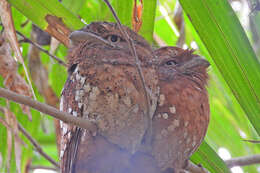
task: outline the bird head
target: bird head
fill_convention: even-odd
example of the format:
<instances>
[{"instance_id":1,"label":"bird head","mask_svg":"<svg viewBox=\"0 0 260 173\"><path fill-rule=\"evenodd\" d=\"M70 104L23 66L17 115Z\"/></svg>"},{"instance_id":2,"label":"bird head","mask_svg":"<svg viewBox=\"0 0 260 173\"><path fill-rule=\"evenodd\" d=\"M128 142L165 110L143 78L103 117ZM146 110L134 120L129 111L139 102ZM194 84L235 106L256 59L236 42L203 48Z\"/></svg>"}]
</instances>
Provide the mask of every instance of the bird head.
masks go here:
<instances>
[{"instance_id":1,"label":"bird head","mask_svg":"<svg viewBox=\"0 0 260 173\"><path fill-rule=\"evenodd\" d=\"M208 61L205 59L197 55L193 54L193 50L185 50L181 48L175 47L163 47L156 50L155 49L155 54L159 59L159 76L160 80L175 80L182 77L188 78L194 81L195 82L202 84L206 84L208 77L207 73L207 69L210 65Z\"/></svg>"},{"instance_id":2,"label":"bird head","mask_svg":"<svg viewBox=\"0 0 260 173\"><path fill-rule=\"evenodd\" d=\"M70 52L68 57L69 61L81 58L93 58L97 60L101 58L107 61L122 63L135 63L135 58L129 56L133 56L129 44L128 39L122 32L122 28L126 32L128 36L132 41L136 51L138 57L141 61L145 61L151 57L152 57L152 50L150 46L145 39L127 27L122 25L121 27L116 23L102 22L94 22L87 25L83 28L79 30L72 32L69 37L70 41ZM97 51L89 51L89 49L94 49Z\"/></svg>"}]
</instances>

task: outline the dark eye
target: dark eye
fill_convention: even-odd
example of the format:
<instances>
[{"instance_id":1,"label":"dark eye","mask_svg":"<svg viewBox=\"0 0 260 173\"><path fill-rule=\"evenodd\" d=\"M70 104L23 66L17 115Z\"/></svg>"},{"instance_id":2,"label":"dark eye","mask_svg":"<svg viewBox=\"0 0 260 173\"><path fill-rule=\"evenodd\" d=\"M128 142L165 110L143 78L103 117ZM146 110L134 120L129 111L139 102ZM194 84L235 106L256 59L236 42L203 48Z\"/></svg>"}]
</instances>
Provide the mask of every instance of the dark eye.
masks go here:
<instances>
[{"instance_id":1,"label":"dark eye","mask_svg":"<svg viewBox=\"0 0 260 173\"><path fill-rule=\"evenodd\" d=\"M166 62L166 65L170 66L175 65L178 63L174 60L170 60Z\"/></svg>"},{"instance_id":2,"label":"dark eye","mask_svg":"<svg viewBox=\"0 0 260 173\"><path fill-rule=\"evenodd\" d=\"M78 64L73 64L68 70L71 75L75 70Z\"/></svg>"},{"instance_id":3,"label":"dark eye","mask_svg":"<svg viewBox=\"0 0 260 173\"><path fill-rule=\"evenodd\" d=\"M108 39L108 41L115 43L120 41L120 37L116 35L109 35L107 39Z\"/></svg>"}]
</instances>

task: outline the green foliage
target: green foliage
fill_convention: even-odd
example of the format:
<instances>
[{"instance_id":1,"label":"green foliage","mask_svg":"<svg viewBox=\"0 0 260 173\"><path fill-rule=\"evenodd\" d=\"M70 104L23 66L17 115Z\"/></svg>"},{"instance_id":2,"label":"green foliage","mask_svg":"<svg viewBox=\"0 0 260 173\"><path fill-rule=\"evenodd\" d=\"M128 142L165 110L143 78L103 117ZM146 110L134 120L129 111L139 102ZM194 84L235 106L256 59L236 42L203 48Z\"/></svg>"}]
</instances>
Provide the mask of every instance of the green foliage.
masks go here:
<instances>
[{"instance_id":1,"label":"green foliage","mask_svg":"<svg viewBox=\"0 0 260 173\"><path fill-rule=\"evenodd\" d=\"M10 0L7 2L9 2L17 9L35 24L44 30L45 29L47 28L48 24L46 20L46 16L48 15L52 15L56 16L62 20L66 26L72 30L78 29L84 26L83 25L83 24L75 15L56 0L48 0L47 4L46 1L42 0L37 1L31 0L26 1L20 0Z\"/></svg>"},{"instance_id":2,"label":"green foliage","mask_svg":"<svg viewBox=\"0 0 260 173\"><path fill-rule=\"evenodd\" d=\"M200 147L197 151L197 152L192 155L191 159L194 163L199 164L201 164L211 172L222 173L226 173L230 172L228 168L225 165L224 161L218 157L216 157L216 152L205 142L203 142Z\"/></svg>"},{"instance_id":3,"label":"green foliage","mask_svg":"<svg viewBox=\"0 0 260 173\"><path fill-rule=\"evenodd\" d=\"M215 63L240 104L243 108L252 124L260 135L260 118L259 120L260 108L259 104L260 98L260 85L259 81L260 77L260 65L245 33L239 21L228 2L225 0L221 1L213 0L208 1L200 0L191 2L186 0L182 0L180 1L187 15L191 21L210 54Z\"/></svg>"},{"instance_id":4,"label":"green foliage","mask_svg":"<svg viewBox=\"0 0 260 173\"><path fill-rule=\"evenodd\" d=\"M156 6L156 0L143 0L143 11L142 20L143 22L142 27L140 31L140 33L144 38L150 42L152 42L153 38L154 22Z\"/></svg>"},{"instance_id":5,"label":"green foliage","mask_svg":"<svg viewBox=\"0 0 260 173\"><path fill-rule=\"evenodd\" d=\"M195 1L185 0L179 0L184 10L185 34L185 44L189 47L195 41L198 46L197 53L207 58L211 64L209 71L210 75L210 80L208 85L208 89L210 97L211 119L206 139L198 150L190 159L195 163L200 163L209 170L218 173L230 172L223 162L216 153L220 147L227 148L233 157L243 156L260 152L259 145L248 143L243 141L241 134L246 135L246 139L257 139L260 132L260 108L259 104L260 90L260 64L237 17L227 1L228 0L199 0ZM89 23L93 21L115 21L110 11L102 0L63 0L62 4L55 0L46 1L42 0L37 1L29 0L8 0L13 6L12 12L16 29L28 37L30 36L32 22L44 30L48 26L44 16L50 14L59 17L72 30L79 29L85 24L76 16L80 16L85 22ZM176 4L176 0L160 0L158 4L156 0L143 0L143 13L142 20L143 24L139 33L152 43L154 33L163 41L168 45L176 45L179 38L178 33L173 29L177 26L173 21L173 12ZM55 136L51 117L44 120L45 124L49 130L47 134L43 132L40 123L41 117L37 111L32 110L33 121L29 122L18 105L11 103L11 109L19 120L34 138L39 141L46 152L58 161L58 156L56 148ZM49 83L59 97L67 76L65 68L58 64L54 64L49 60L47 55L41 53L42 62L48 70L49 74ZM131 21L133 4L133 0L110 0L117 13L122 23L131 27ZM23 157L22 161L23 167L28 159L32 158L32 165L43 165L52 166L49 162L34 152L32 147L28 140L22 137L28 146L23 148ZM6 129L0 124L0 150L1 154L5 159L6 153ZM60 57L65 60L67 48L61 44L56 52L56 56ZM259 19L259 15L256 15L254 19L258 34L260 30ZM28 44L22 44L24 59L28 54ZM248 172L256 172L256 166L250 166L242 168ZM12 167L11 171L15 171L14 156L11 163ZM22 28L22 24L29 18L30 22ZM165 17L161 9L162 6L168 13ZM39 100L43 101L42 95L36 93ZM5 101L0 98L0 104L5 106ZM4 79L0 78L0 84L2 85ZM172 22L171 24L166 18L167 16ZM254 37L250 40L256 41Z\"/></svg>"}]
</instances>

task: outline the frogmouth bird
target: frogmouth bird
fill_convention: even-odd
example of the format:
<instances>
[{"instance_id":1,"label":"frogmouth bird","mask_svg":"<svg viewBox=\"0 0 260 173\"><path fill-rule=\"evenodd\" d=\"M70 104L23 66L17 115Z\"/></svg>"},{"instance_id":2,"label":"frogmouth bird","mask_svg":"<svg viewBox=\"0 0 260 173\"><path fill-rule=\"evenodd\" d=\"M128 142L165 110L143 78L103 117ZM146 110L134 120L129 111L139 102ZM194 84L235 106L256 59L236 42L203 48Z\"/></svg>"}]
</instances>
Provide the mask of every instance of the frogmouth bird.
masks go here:
<instances>
[{"instance_id":1,"label":"frogmouth bird","mask_svg":"<svg viewBox=\"0 0 260 173\"><path fill-rule=\"evenodd\" d=\"M61 164L62 172L67 173L75 172L79 173L83 172L92 173L117 173L131 169L131 158L142 145L144 136L147 132L153 114L156 108L159 93L158 80L156 66L151 63L154 58L153 51L147 42L140 36L131 30L124 26L123 27L131 38L134 44L145 81L141 78L137 70L135 58L131 52L128 43L121 33L117 24L104 22L96 22L88 25L79 31L75 31L70 35L71 45L68 57L69 66L68 73L68 78L63 89L60 109L80 118L81 117L92 122L97 125L97 130L94 134L85 129L81 129L61 122L62 133L61 148ZM142 83L145 83L146 87L144 89ZM149 99L147 104L147 100L146 93Z\"/></svg>"},{"instance_id":2,"label":"frogmouth bird","mask_svg":"<svg viewBox=\"0 0 260 173\"><path fill-rule=\"evenodd\" d=\"M122 26L132 40L139 60L137 63L128 43L117 24L105 22L94 22L80 30L72 32L70 36L70 47L68 55L68 78L63 89L59 109L92 122L97 126L97 131L94 132L61 122L62 139L60 153L62 173L177 173L183 168L190 155L198 148L205 135L209 120L209 108L207 92L205 87L208 79L207 70L208 62L190 51L175 47L165 47L153 50L143 38L125 26ZM142 77L138 71L136 63L140 64Z\"/></svg>"},{"instance_id":3,"label":"frogmouth bird","mask_svg":"<svg viewBox=\"0 0 260 173\"><path fill-rule=\"evenodd\" d=\"M178 172L185 166L186 162L194 151L197 149L203 140L206 133L209 121L209 106L207 90L205 89L208 78L207 69L209 62L197 55L193 54L193 50L186 50L176 47L163 47L156 50L154 53L160 61L158 69L160 92L159 100L155 114L153 118L153 130L154 136L151 152L161 170L167 170L170 172Z\"/></svg>"}]
</instances>

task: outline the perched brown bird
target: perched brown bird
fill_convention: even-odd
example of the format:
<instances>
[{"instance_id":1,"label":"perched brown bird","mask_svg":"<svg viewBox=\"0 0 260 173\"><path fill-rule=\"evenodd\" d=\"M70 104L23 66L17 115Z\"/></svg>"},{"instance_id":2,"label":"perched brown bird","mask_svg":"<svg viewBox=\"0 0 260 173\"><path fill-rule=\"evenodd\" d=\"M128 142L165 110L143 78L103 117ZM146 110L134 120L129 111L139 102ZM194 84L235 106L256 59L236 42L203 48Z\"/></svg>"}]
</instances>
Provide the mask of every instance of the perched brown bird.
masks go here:
<instances>
[{"instance_id":1,"label":"perched brown bird","mask_svg":"<svg viewBox=\"0 0 260 173\"><path fill-rule=\"evenodd\" d=\"M209 121L209 108L208 95L205 87L206 87L208 77L207 72L208 62L197 55L191 53L194 52L175 47L163 47L158 49L154 52L160 61L158 69L160 92L159 100L156 112L153 119L153 133L154 135L151 152L162 172L173 173L179 172L184 167L186 162L194 151L198 148L205 136Z\"/></svg>"},{"instance_id":2,"label":"perched brown bird","mask_svg":"<svg viewBox=\"0 0 260 173\"><path fill-rule=\"evenodd\" d=\"M81 30L73 32L70 37L71 42L71 46L68 57L69 64L68 77L62 93L60 109L80 118L81 117L95 123L98 129L95 133L61 122L62 134L60 158L61 156L61 167L62 173L137 173L156 172L157 168L154 159L149 155L137 152L142 144L145 136L149 128L149 124L155 111L159 94L158 80L156 68L152 63L154 58L152 50L147 42L140 36L126 27L124 27L130 37L134 42L137 55L139 59L145 81L142 80L135 66L135 60L126 41L122 35L117 24L102 22L96 22L88 25ZM143 82L146 84L146 90L142 86ZM145 92L150 100L147 99Z\"/></svg>"},{"instance_id":3,"label":"perched brown bird","mask_svg":"<svg viewBox=\"0 0 260 173\"><path fill-rule=\"evenodd\" d=\"M208 78L206 70L210 63L189 51L174 47L164 47L153 51L147 42L133 31L123 26L134 43L137 55L140 60L144 82L137 71L135 59L130 50L128 43L122 35L117 24L102 22L95 22L78 31L74 31L70 36L71 44L68 57L69 66L68 73L68 78L63 89L60 108L74 116L81 117L93 122L97 127L97 131L93 132L61 122L62 134L60 157L62 173L176 173L183 168L190 155L196 150L205 136L209 119L209 107L207 93L205 87ZM152 132L151 142L149 142L149 132ZM146 90L142 87L145 82Z\"/></svg>"}]
</instances>

